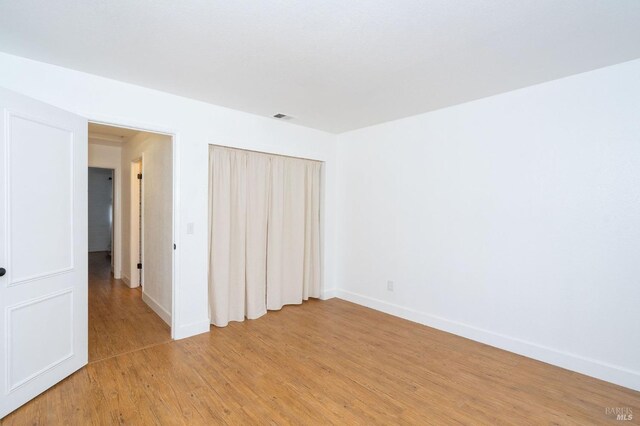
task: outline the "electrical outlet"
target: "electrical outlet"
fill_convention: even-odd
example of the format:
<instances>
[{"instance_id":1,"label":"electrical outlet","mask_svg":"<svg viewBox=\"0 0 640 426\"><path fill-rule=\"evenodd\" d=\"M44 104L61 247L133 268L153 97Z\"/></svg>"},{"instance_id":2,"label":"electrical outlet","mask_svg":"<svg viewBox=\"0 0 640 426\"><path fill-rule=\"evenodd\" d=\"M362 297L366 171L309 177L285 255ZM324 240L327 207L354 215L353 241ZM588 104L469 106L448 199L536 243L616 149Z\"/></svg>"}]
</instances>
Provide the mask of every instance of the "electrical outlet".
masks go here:
<instances>
[{"instance_id":1,"label":"electrical outlet","mask_svg":"<svg viewBox=\"0 0 640 426\"><path fill-rule=\"evenodd\" d=\"M395 291L394 290L394 282L392 281L387 281L387 290L391 292Z\"/></svg>"}]
</instances>

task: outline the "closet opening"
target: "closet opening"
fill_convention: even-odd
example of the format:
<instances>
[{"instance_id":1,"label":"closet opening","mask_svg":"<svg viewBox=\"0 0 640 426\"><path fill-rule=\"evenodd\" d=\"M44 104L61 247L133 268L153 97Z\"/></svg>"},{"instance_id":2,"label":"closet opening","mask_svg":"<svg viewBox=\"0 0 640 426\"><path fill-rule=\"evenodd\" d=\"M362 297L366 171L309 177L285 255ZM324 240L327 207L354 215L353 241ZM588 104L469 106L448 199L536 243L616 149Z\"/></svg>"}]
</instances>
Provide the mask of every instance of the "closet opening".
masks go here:
<instances>
[{"instance_id":1,"label":"closet opening","mask_svg":"<svg viewBox=\"0 0 640 426\"><path fill-rule=\"evenodd\" d=\"M322 285L321 214L321 188L323 163L319 161L239 149L210 145L209 150L209 301L212 324L223 328L231 321L259 318L270 310L278 310L287 305L301 304L310 298L320 298Z\"/></svg>"}]
</instances>

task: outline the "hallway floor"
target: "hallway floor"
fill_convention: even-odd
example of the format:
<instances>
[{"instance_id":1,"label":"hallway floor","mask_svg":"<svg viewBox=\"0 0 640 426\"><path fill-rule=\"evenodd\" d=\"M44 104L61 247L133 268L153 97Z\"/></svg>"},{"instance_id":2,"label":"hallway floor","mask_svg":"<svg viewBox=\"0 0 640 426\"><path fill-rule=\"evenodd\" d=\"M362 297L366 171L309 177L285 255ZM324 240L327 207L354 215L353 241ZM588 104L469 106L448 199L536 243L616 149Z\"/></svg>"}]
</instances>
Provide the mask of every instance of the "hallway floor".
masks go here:
<instances>
[{"instance_id":1,"label":"hallway floor","mask_svg":"<svg viewBox=\"0 0 640 426\"><path fill-rule=\"evenodd\" d=\"M89 253L89 363L170 341L171 337L170 328L154 311L143 302L140 288L131 289L121 280L114 279L110 270L110 258L106 252Z\"/></svg>"}]
</instances>

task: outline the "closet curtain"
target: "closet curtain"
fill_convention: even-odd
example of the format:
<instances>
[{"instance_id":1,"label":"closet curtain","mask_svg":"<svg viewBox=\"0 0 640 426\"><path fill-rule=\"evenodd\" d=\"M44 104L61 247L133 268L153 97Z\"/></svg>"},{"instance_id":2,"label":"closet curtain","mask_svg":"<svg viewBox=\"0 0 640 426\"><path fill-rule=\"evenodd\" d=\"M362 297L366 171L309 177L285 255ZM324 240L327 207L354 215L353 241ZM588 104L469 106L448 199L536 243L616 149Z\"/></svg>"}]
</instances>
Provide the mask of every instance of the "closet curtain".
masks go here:
<instances>
[{"instance_id":1,"label":"closet curtain","mask_svg":"<svg viewBox=\"0 0 640 426\"><path fill-rule=\"evenodd\" d=\"M222 327L233 321L258 318L270 310L277 310L288 304L299 304L311 297L320 297L320 162L214 146L210 146L209 169L209 301L212 324Z\"/></svg>"}]
</instances>

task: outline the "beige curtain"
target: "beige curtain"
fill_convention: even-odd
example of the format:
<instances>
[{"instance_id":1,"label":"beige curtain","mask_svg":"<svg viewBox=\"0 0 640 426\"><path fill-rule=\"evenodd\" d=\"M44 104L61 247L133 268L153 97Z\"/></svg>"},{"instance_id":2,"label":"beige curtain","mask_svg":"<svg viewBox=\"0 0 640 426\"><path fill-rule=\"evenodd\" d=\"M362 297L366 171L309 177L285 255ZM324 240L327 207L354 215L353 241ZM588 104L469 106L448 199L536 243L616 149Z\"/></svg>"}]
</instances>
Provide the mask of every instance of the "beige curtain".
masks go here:
<instances>
[{"instance_id":1,"label":"beige curtain","mask_svg":"<svg viewBox=\"0 0 640 426\"><path fill-rule=\"evenodd\" d=\"M211 322L217 326L226 326L229 321L243 321L245 317L255 319L265 314L267 310L280 309L287 304L299 304L310 297L320 297L320 183L321 163L312 161L220 147L210 146L209 225L209 277Z\"/></svg>"}]
</instances>

